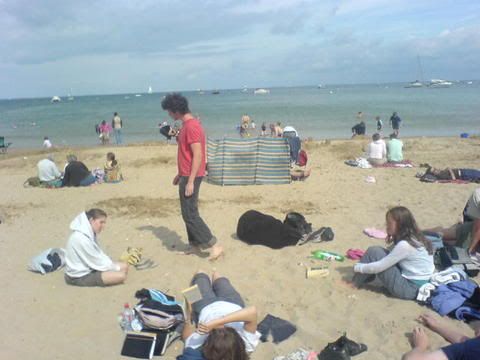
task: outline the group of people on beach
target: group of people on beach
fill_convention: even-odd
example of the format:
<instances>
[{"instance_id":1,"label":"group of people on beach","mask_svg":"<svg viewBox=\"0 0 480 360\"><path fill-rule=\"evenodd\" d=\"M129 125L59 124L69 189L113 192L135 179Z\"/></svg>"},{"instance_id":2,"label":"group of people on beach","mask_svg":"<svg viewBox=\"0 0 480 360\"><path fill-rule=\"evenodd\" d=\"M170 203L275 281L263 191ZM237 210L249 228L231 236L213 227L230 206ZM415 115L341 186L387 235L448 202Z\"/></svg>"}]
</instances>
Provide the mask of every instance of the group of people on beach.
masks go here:
<instances>
[{"instance_id":1,"label":"group of people on beach","mask_svg":"<svg viewBox=\"0 0 480 360\"><path fill-rule=\"evenodd\" d=\"M89 186L99 182L117 183L123 180L123 176L121 172L120 166L113 151L106 154L106 162L102 170L90 171L84 163L78 160L76 154L68 154L66 158L67 161L62 172L60 171L55 163L53 154L49 154L45 159L40 160L37 164L37 168L39 185L49 188L70 187Z\"/></svg>"},{"instance_id":2,"label":"group of people on beach","mask_svg":"<svg viewBox=\"0 0 480 360\"><path fill-rule=\"evenodd\" d=\"M255 132L257 127L255 121L247 114L243 114L240 123L237 127L239 134L241 138L248 138L252 136L252 132ZM266 122L263 122L260 127L260 131L259 136L263 137L267 136L267 127L270 131L269 136L274 137L282 137L284 130L281 125L281 122L277 122L268 124L268 127Z\"/></svg>"},{"instance_id":3,"label":"group of people on beach","mask_svg":"<svg viewBox=\"0 0 480 360\"><path fill-rule=\"evenodd\" d=\"M96 124L95 127L96 134L98 135L102 145L106 145L110 143L110 135L113 131L115 139L116 145L121 145L123 142L123 137L122 132L123 126L123 122L118 113L114 111L113 117L111 121L111 124L104 120L100 124Z\"/></svg>"},{"instance_id":4,"label":"group of people on beach","mask_svg":"<svg viewBox=\"0 0 480 360\"><path fill-rule=\"evenodd\" d=\"M248 307L228 279L214 272L211 276L204 272L197 272L191 282L200 288L202 300L188 305L185 324L182 335L186 346L179 360L221 360L246 359L259 343L260 335L257 330L257 309L252 306ZM373 280L378 279L387 292L394 297L407 300L415 300L420 287L426 283L435 272L432 242L418 226L412 213L406 207L398 206L386 211L386 248L378 246L369 247L361 259L353 268L354 275L349 285L359 289L368 286ZM198 209L199 191L205 172L205 132L199 120L191 114L187 99L179 94L169 94L162 100L162 107L172 119L182 121L182 126L177 134L178 150L178 170L173 179L173 185L178 185L181 213L186 229L189 246L185 254L199 254L205 251L209 252L209 260L214 261L223 255L224 249L200 215ZM97 237L106 225L107 215L102 209L91 209L80 214L70 223L71 234L66 247L66 261L65 280L69 285L84 286L106 286L124 283L128 275L128 264L114 261L101 250ZM444 337L453 344L433 352L428 351L428 339L422 328L415 328L413 340L414 349L403 357L408 360L425 359L480 359L480 338L470 339L447 328L429 314L419 317L423 324ZM439 228L433 229L446 243L464 247L472 254L480 249L480 188L474 191L465 207L465 213L470 220L447 229ZM392 133L392 141L397 138Z\"/></svg>"},{"instance_id":5,"label":"group of people on beach","mask_svg":"<svg viewBox=\"0 0 480 360\"><path fill-rule=\"evenodd\" d=\"M381 166L387 162L392 163L399 163L403 161L403 142L399 139L395 133L390 134L390 139L386 144L379 133L374 133L372 136L372 140L369 144L366 152L366 156L369 163L373 166Z\"/></svg>"},{"instance_id":6,"label":"group of people on beach","mask_svg":"<svg viewBox=\"0 0 480 360\"><path fill-rule=\"evenodd\" d=\"M366 135L366 130L367 126L363 118L363 112L359 111L356 116L357 122L351 129L352 133L352 138L353 138L359 135ZM398 115L397 112L393 112L392 116L391 116L389 121L392 128L394 134L399 138L399 131L402 120ZM383 121L380 116L375 117L376 132L381 133L383 129Z\"/></svg>"}]
</instances>

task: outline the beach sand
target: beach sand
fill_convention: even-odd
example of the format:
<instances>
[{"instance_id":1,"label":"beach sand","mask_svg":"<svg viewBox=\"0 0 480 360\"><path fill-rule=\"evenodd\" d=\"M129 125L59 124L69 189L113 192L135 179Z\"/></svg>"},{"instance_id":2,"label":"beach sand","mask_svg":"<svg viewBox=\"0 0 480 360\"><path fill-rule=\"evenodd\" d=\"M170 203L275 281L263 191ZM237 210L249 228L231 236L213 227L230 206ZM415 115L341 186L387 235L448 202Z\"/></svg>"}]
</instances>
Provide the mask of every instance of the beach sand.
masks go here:
<instances>
[{"instance_id":1,"label":"beach sand","mask_svg":"<svg viewBox=\"0 0 480 360\"><path fill-rule=\"evenodd\" d=\"M361 233L365 227L384 227L384 214L390 206L404 205L412 211L421 227L448 226L459 220L465 203L476 184L429 184L420 182L414 175L423 168L399 169L359 169L344 165L343 161L360 155L368 140L307 142L312 175L306 181L274 186L222 187L203 183L200 195L200 213L225 248L225 257L212 264L204 258L176 254L186 245L186 232L179 212L178 189L171 184L176 171L176 146L163 144L117 147L98 147L73 150L89 168L103 167L107 151L114 151L122 167L125 181L119 184L103 184L85 188L40 189L22 187L28 177L36 175L36 164L46 153L19 151L0 156L0 249L3 256L0 267L2 340L0 359L118 359L124 336L116 320L125 302L135 303L134 294L137 289L152 287L177 295L188 285L193 273L200 269L211 271L214 267L222 274L228 276L247 302L257 306L261 319L268 313L289 320L299 328L296 334L280 344L261 343L251 359L271 359L276 355L285 354L300 346L319 350L346 331L350 338L367 344L370 350L354 359L399 359L401 354L410 349L408 335L417 324L414 319L426 309L412 301L394 299L379 291L350 289L342 280L351 278L354 261L331 262L329 277L305 279L305 265L324 265L323 261L307 259L312 250L323 249L343 253L350 248L364 249L372 245L382 245L384 241L369 238ZM160 264L157 268L143 271L131 269L126 284L109 288L80 288L65 285L62 270L43 276L27 271L26 266L33 256L50 247L64 247L69 234L69 224L76 215L90 207L102 207L109 215L107 226L99 238L106 252L116 260L128 246L142 247L145 255ZM282 219L288 211L300 211L316 227L331 226L336 234L333 242L274 250L259 246L248 246L235 238L237 220L248 209L255 209ZM405 140L405 157L416 164L429 163L437 167L480 167L480 139L414 138ZM174 359L184 347L180 341L170 347L164 359ZM62 169L68 148L55 151L56 164ZM446 318L449 325L473 335L468 325ZM433 347L445 346L445 340L428 331ZM375 176L376 183L366 183L365 176Z\"/></svg>"}]
</instances>

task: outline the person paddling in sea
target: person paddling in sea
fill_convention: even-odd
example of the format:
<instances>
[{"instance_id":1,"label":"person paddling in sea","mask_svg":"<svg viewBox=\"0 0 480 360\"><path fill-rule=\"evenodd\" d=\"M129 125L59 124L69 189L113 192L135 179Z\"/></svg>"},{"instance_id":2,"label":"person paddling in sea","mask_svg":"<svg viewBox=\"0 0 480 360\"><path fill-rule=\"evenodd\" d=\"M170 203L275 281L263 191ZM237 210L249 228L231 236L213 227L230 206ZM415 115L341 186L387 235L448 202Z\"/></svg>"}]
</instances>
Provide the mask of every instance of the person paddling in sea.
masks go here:
<instances>
[{"instance_id":1,"label":"person paddling in sea","mask_svg":"<svg viewBox=\"0 0 480 360\"><path fill-rule=\"evenodd\" d=\"M206 163L205 155L206 141L204 130L199 120L192 115L189 108L187 99L180 94L174 93L167 95L162 102L162 108L167 111L170 117L174 120L182 120L182 127L177 135L178 151L178 172L173 181L173 185L179 185L179 194L182 217L185 223L190 247L184 254L198 253L202 250L210 249L210 260L215 260L221 256L223 252L223 248L212 234L209 228L200 216L198 209L198 202L200 186L205 175Z\"/></svg>"}]
</instances>

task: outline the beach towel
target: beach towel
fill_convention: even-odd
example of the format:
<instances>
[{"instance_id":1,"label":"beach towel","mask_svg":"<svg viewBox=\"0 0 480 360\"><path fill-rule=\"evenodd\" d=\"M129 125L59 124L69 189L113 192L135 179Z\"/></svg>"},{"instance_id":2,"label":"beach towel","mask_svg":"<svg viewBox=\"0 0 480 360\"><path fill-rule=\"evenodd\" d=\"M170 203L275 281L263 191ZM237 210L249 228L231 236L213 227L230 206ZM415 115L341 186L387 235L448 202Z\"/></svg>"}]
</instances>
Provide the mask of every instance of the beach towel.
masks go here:
<instances>
[{"instance_id":1,"label":"beach towel","mask_svg":"<svg viewBox=\"0 0 480 360\"><path fill-rule=\"evenodd\" d=\"M384 239L387 237L387 233L384 231L379 229L373 228L365 228L363 231L367 236L379 239Z\"/></svg>"},{"instance_id":2,"label":"beach towel","mask_svg":"<svg viewBox=\"0 0 480 360\"><path fill-rule=\"evenodd\" d=\"M394 168L412 168L414 167L413 163L409 160L402 160L404 161L394 163L390 162L387 162L383 164L378 165L374 165L374 167Z\"/></svg>"},{"instance_id":3,"label":"beach towel","mask_svg":"<svg viewBox=\"0 0 480 360\"><path fill-rule=\"evenodd\" d=\"M208 176L207 181L212 184L221 185L251 185L274 184L288 184L291 182L290 169L290 148L286 139L280 138L246 138L242 139L234 138L225 138L218 140L208 139Z\"/></svg>"}]
</instances>

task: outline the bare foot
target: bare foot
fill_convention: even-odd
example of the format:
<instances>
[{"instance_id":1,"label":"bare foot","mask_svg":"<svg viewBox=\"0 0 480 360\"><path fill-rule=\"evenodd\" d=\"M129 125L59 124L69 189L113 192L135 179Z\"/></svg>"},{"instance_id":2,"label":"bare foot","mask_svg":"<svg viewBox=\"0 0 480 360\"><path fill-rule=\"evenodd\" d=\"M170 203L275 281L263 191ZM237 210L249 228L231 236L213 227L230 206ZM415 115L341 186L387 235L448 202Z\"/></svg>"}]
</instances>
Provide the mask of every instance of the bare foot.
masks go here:
<instances>
[{"instance_id":1,"label":"bare foot","mask_svg":"<svg viewBox=\"0 0 480 360\"><path fill-rule=\"evenodd\" d=\"M209 261L214 261L216 260L224 254L224 252L223 247L217 244L215 244L211 249L209 259Z\"/></svg>"},{"instance_id":2,"label":"bare foot","mask_svg":"<svg viewBox=\"0 0 480 360\"><path fill-rule=\"evenodd\" d=\"M429 345L429 341L427 336L423 328L421 327L416 327L413 331L413 336L412 340L414 347L419 349L423 351L426 351Z\"/></svg>"},{"instance_id":3,"label":"bare foot","mask_svg":"<svg viewBox=\"0 0 480 360\"><path fill-rule=\"evenodd\" d=\"M212 283L219 278L222 277L215 269L212 272Z\"/></svg>"}]
</instances>

